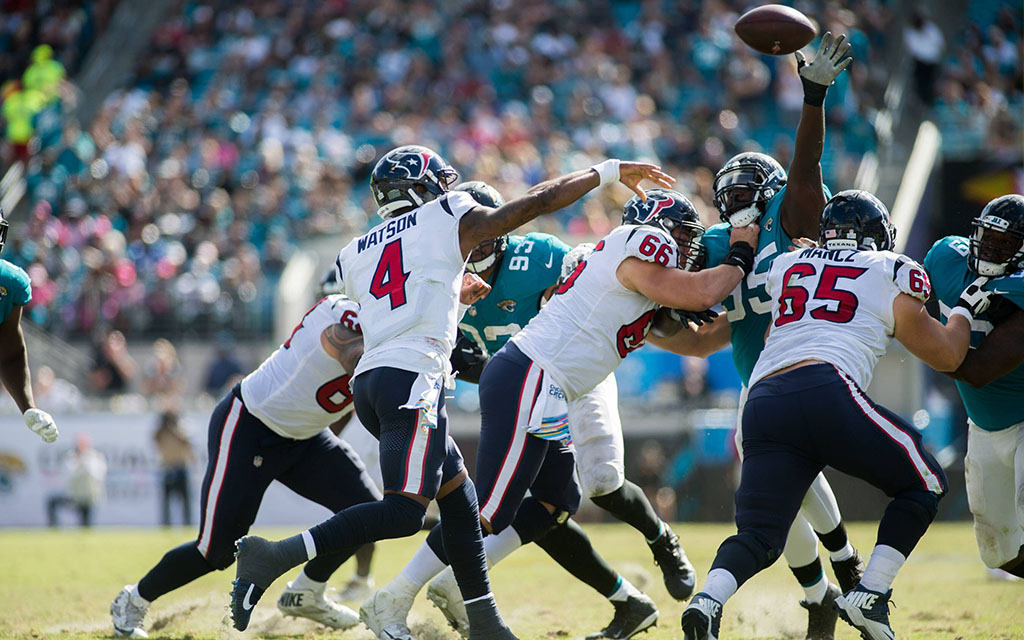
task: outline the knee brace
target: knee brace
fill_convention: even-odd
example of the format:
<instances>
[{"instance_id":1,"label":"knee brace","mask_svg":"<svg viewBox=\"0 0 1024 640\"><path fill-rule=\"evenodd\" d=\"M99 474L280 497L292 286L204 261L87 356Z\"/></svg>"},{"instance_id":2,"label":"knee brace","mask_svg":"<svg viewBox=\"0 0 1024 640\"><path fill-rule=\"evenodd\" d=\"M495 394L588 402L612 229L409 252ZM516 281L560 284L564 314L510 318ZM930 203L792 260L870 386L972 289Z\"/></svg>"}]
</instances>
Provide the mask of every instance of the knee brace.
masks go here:
<instances>
[{"instance_id":1,"label":"knee brace","mask_svg":"<svg viewBox=\"0 0 1024 640\"><path fill-rule=\"evenodd\" d=\"M558 524L565 522L569 514L563 511L556 511L550 514L545 506L533 497L527 497L521 504L511 525L524 545L541 538Z\"/></svg>"}]
</instances>

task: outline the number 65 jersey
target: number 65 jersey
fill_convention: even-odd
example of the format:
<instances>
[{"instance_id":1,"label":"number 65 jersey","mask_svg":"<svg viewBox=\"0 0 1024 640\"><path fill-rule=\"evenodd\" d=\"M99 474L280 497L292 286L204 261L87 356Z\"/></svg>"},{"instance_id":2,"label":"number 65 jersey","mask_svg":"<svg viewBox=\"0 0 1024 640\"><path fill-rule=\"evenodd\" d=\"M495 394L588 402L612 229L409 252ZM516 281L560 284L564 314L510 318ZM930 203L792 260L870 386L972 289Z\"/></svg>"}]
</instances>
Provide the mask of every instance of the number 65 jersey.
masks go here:
<instances>
[{"instance_id":1,"label":"number 65 jersey","mask_svg":"<svg viewBox=\"0 0 1024 640\"><path fill-rule=\"evenodd\" d=\"M662 229L646 225L625 225L616 228L603 238L588 257L580 263L557 292L524 329L512 337L511 341L555 380L564 392L567 400L575 400L592 389L616 369L626 355L644 344L658 305L642 294L625 288L617 279L616 270L623 260L632 257L674 268L678 265L678 249L673 239Z\"/></svg>"},{"instance_id":2,"label":"number 65 jersey","mask_svg":"<svg viewBox=\"0 0 1024 640\"><path fill-rule=\"evenodd\" d=\"M812 248L789 252L776 258L768 273L767 290L773 302L770 328L766 343L751 376L751 386L766 375L805 360L816 359L833 365L849 376L863 389L868 387L876 365L892 338L895 324L892 303L901 292L925 302L932 295L927 273L919 264L907 257L890 251L831 250Z\"/></svg>"}]
</instances>

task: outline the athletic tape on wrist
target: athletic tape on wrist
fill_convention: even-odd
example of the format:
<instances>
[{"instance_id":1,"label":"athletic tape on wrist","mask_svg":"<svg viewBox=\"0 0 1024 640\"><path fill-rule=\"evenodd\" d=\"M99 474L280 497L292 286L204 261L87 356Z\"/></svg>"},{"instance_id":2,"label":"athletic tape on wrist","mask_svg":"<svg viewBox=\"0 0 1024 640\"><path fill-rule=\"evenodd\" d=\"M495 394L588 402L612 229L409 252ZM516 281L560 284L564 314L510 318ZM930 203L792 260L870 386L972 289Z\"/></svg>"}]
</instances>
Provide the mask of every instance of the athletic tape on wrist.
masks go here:
<instances>
[{"instance_id":1,"label":"athletic tape on wrist","mask_svg":"<svg viewBox=\"0 0 1024 640\"><path fill-rule=\"evenodd\" d=\"M591 167L598 174L600 181L600 186L604 186L610 183L618 181L620 177L620 165L621 161L617 159L609 159Z\"/></svg>"},{"instance_id":2,"label":"athletic tape on wrist","mask_svg":"<svg viewBox=\"0 0 1024 640\"><path fill-rule=\"evenodd\" d=\"M966 308L962 306L956 306L951 310L949 314L950 318L955 315L960 315L966 318L969 322L973 322L973 316L970 311Z\"/></svg>"}]
</instances>

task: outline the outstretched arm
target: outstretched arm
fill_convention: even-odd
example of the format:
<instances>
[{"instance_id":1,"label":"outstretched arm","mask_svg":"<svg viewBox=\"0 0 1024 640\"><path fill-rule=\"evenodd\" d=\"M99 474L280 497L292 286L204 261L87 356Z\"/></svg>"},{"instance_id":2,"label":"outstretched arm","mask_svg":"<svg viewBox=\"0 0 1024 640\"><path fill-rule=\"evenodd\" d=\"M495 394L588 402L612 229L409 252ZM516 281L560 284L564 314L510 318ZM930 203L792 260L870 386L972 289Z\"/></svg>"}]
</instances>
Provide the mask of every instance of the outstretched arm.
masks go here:
<instances>
[{"instance_id":1,"label":"outstretched arm","mask_svg":"<svg viewBox=\"0 0 1024 640\"><path fill-rule=\"evenodd\" d=\"M24 337L20 324L22 313L22 306L14 306L8 316L0 326L0 378L22 413L35 407L31 386L31 380Z\"/></svg>"},{"instance_id":2,"label":"outstretched arm","mask_svg":"<svg viewBox=\"0 0 1024 640\"><path fill-rule=\"evenodd\" d=\"M669 187L676 181L652 164L609 160L588 169L571 173L536 185L522 195L495 209L477 207L465 214L460 221L459 238L463 256L467 256L479 243L508 233L539 216L565 208L578 200L592 189L616 180L620 181L645 199L644 191L638 186L644 178L659 186Z\"/></svg>"},{"instance_id":3,"label":"outstretched arm","mask_svg":"<svg viewBox=\"0 0 1024 640\"><path fill-rule=\"evenodd\" d=\"M1024 310L1018 309L986 336L979 347L969 350L961 365L954 371L947 375L965 382L976 388L984 386L1011 372L1024 364Z\"/></svg>"},{"instance_id":4,"label":"outstretched arm","mask_svg":"<svg viewBox=\"0 0 1024 640\"><path fill-rule=\"evenodd\" d=\"M823 104L828 87L851 61L850 57L843 57L851 47L842 34L833 44L832 34L826 31L814 60L807 64L800 51L796 53L798 61L798 69L804 89L804 101L795 139L794 153L789 170L785 195L781 207L781 220L784 230L792 237L817 237L820 218L825 204L820 163L825 136L825 116Z\"/></svg>"}]
</instances>

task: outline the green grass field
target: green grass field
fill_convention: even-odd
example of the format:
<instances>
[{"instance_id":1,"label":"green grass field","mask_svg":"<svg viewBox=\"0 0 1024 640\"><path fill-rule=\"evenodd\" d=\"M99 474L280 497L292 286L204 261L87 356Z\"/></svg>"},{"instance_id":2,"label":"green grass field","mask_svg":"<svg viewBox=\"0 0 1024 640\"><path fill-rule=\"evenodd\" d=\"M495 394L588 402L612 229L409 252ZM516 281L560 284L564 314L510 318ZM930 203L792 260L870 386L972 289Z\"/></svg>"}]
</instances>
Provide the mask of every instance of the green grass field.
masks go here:
<instances>
[{"instance_id":1,"label":"green grass field","mask_svg":"<svg viewBox=\"0 0 1024 640\"><path fill-rule=\"evenodd\" d=\"M194 535L189 531L103 529L92 531L1 530L0 540L0 638L103 638L111 636L109 603L124 584L134 582L170 548ZM892 620L899 637L927 640L953 638L1024 639L1024 584L991 581L981 566L969 523L934 525L896 581ZM604 626L611 615L611 607L599 596L571 578L534 546L514 554L491 573L500 608L519 638L579 638ZM187 640L253 637L283 638L344 637L354 640L371 640L372 635L362 627L345 632L331 632L311 622L282 618L273 606L285 580L275 583L258 606L249 631L239 634L225 621L230 584L234 569L208 576L155 602L147 621L151 636ZM803 610L796 604L802 595L782 561L744 586L726 607L722 638L799 638L804 628ZM659 624L641 640L679 638L679 616L684 606L669 599L640 535L622 525L587 526L600 552L629 578L651 578L645 589L662 609ZM676 525L676 529L702 578L720 541L733 531L726 525ZM375 564L376 581L381 585L399 570L423 538L421 534L411 539L379 543ZM421 596L411 615L412 630L426 640L458 639L445 625L442 616ZM851 537L861 550L870 550L874 535L874 525L853 524ZM840 621L838 639L857 639L857 634ZM340 570L334 586L341 586L350 574L349 565ZM262 529L256 533L276 537L292 532Z\"/></svg>"}]
</instances>

